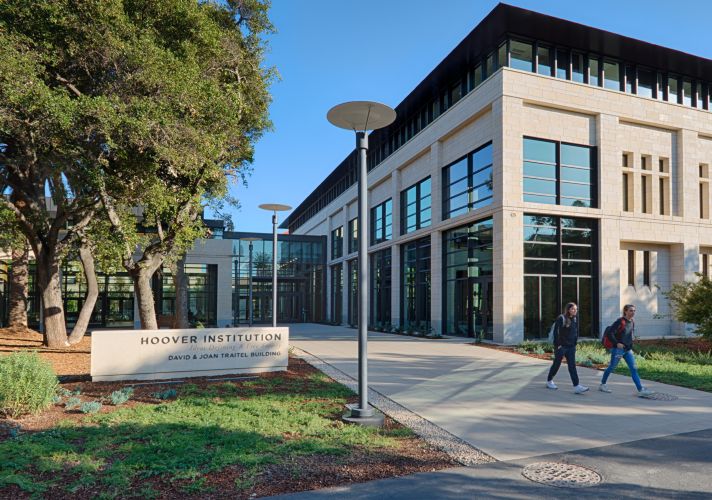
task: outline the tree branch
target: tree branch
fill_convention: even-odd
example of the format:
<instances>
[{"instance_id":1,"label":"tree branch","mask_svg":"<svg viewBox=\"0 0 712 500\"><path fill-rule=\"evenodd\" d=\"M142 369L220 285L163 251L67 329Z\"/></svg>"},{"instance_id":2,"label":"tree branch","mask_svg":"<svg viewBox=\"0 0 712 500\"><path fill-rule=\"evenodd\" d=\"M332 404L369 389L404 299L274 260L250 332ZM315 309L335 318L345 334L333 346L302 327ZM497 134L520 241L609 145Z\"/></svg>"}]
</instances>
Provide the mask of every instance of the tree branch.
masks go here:
<instances>
[{"instance_id":1,"label":"tree branch","mask_svg":"<svg viewBox=\"0 0 712 500\"><path fill-rule=\"evenodd\" d=\"M78 97L82 97L83 95L81 91L74 85L68 80L64 78L60 75L56 73L55 77L58 81L62 83L73 93Z\"/></svg>"}]
</instances>

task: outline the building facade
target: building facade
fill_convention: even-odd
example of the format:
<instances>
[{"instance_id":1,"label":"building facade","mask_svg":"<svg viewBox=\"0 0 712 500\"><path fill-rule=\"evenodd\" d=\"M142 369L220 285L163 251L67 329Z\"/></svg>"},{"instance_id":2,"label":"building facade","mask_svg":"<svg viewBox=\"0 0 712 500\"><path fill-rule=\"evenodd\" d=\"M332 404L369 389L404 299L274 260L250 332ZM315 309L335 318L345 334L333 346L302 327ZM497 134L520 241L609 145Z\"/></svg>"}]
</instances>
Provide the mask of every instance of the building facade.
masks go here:
<instances>
[{"instance_id":1,"label":"building facade","mask_svg":"<svg viewBox=\"0 0 712 500\"><path fill-rule=\"evenodd\" d=\"M712 224L710 220L710 165L712 161L712 61L530 11L500 4L396 107L397 121L369 135L369 235L358 231L357 211L356 158L354 151L301 203L282 225L292 234L326 236L328 249L325 311L330 322L355 324L357 288L356 238L369 237L370 324L376 326L474 336L506 344L546 337L550 325L568 301L579 303L582 336L594 337L629 303L636 304L639 336L683 335L690 327L672 320L664 292L675 282L696 279L697 272L709 275L712 270Z\"/></svg>"},{"instance_id":2,"label":"building facade","mask_svg":"<svg viewBox=\"0 0 712 500\"><path fill-rule=\"evenodd\" d=\"M186 256L184 269L188 280L188 316L191 327L222 327L247 325L249 320L248 305L250 282L253 290L253 323L258 324L270 324L272 320L272 234L232 232L224 231L224 221L206 220L206 225L210 228L211 238L197 240ZM326 237L314 236L298 236L279 234L278 239L278 322L325 322ZM90 328L140 328L140 322L132 279L125 272L107 273L97 272L99 296L90 321ZM79 262L67 261L60 270L66 321L70 327L76 322L86 294L86 287ZM165 266L154 275L152 282L158 326L170 327L175 311L176 292L171 269ZM39 291L35 285L35 265L31 261L29 274L28 321L30 327L41 328ZM0 261L0 326L7 324L8 278L10 269L8 261ZM249 242L243 238L253 238L252 267L249 258Z\"/></svg>"}]
</instances>

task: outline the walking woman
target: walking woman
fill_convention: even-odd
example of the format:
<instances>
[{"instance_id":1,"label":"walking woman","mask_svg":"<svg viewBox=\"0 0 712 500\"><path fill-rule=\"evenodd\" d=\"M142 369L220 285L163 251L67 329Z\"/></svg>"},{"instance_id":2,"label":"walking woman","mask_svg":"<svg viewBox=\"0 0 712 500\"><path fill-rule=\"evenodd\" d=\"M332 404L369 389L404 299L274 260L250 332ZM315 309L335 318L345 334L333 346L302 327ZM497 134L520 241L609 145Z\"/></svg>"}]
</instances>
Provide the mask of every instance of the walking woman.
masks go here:
<instances>
[{"instance_id":1,"label":"walking woman","mask_svg":"<svg viewBox=\"0 0 712 500\"><path fill-rule=\"evenodd\" d=\"M554 336L553 340L555 349L555 353L553 363L549 371L546 384L548 388L554 390L558 389L553 379L560 367L563 358L566 358L568 369L574 388L575 394L580 394L589 390L587 386L580 385L576 367L575 355L578 336L578 319L577 315L578 309L577 304L570 302L566 306L563 314L558 317L554 326Z\"/></svg>"},{"instance_id":2,"label":"walking woman","mask_svg":"<svg viewBox=\"0 0 712 500\"><path fill-rule=\"evenodd\" d=\"M611 350L611 359L609 365L603 374L599 391L607 393L613 392L606 384L610 375L615 369L622 357L627 364L639 396L644 397L650 396L653 392L642 385L637 369L632 349L635 329L634 317L636 312L635 306L631 304L626 304L623 310L623 316L616 321L608 335L609 340L614 347Z\"/></svg>"}]
</instances>

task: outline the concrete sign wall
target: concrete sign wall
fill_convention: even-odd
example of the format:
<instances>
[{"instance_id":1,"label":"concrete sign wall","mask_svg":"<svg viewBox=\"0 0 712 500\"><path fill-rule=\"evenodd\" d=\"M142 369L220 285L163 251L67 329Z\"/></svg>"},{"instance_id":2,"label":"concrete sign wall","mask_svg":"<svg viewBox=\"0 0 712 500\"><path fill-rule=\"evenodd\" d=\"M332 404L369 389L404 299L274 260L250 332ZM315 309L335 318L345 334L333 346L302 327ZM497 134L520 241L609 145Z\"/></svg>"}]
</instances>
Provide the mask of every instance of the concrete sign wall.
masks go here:
<instances>
[{"instance_id":1,"label":"concrete sign wall","mask_svg":"<svg viewBox=\"0 0 712 500\"><path fill-rule=\"evenodd\" d=\"M249 328L226 328L170 330L108 330L92 332L91 363L92 381L131 380L148 380L244 373L252 373L287 370L288 360L288 344L289 328L253 327Z\"/></svg>"}]
</instances>

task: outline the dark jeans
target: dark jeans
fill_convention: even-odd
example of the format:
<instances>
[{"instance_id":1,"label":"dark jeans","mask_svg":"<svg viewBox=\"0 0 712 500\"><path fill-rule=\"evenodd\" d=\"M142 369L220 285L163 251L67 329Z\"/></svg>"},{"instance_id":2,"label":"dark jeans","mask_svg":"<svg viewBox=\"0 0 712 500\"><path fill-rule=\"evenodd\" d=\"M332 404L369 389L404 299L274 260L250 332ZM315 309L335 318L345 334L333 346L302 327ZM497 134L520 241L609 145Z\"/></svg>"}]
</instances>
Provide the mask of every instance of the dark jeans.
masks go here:
<instances>
[{"instance_id":1,"label":"dark jeans","mask_svg":"<svg viewBox=\"0 0 712 500\"><path fill-rule=\"evenodd\" d=\"M563 358L566 357L569 373L574 387L579 385L579 378L577 372L575 359L576 347L575 345L573 346L559 346L555 351L555 356L546 381L551 381L558 371Z\"/></svg>"}]
</instances>

